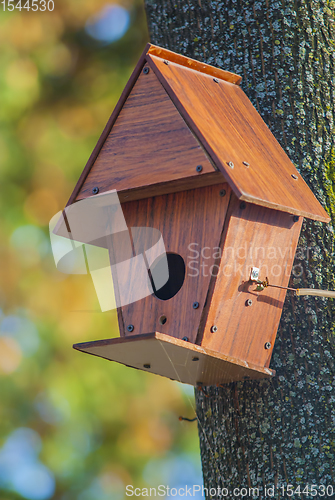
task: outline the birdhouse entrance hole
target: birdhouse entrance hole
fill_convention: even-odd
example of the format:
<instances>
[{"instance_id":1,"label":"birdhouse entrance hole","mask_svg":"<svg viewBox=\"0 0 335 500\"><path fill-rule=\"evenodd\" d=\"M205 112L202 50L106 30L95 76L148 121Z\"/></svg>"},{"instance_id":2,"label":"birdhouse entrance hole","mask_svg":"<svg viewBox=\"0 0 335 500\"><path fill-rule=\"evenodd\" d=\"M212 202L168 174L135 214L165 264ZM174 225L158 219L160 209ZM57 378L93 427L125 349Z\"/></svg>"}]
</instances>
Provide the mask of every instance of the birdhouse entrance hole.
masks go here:
<instances>
[{"instance_id":1,"label":"birdhouse entrance hole","mask_svg":"<svg viewBox=\"0 0 335 500\"><path fill-rule=\"evenodd\" d=\"M152 284L154 291L154 296L161 300L168 300L175 296L179 291L183 285L185 278L186 266L183 258L179 254L173 253L167 253L166 256L168 266L169 276L168 281L160 289L156 290L154 286L154 279L152 280ZM160 256L153 264L150 269L150 273L152 278L154 278L156 274L164 274L160 268L160 267L165 265L165 256Z\"/></svg>"}]
</instances>

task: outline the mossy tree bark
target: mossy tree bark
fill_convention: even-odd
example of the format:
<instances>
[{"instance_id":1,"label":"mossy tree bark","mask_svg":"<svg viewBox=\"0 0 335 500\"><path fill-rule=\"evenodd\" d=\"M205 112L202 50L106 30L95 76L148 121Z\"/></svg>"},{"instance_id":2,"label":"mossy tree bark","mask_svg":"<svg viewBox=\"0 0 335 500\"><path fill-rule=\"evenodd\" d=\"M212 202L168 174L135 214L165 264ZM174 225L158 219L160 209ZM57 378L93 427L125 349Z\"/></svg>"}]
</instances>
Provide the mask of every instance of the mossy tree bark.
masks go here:
<instances>
[{"instance_id":1,"label":"mossy tree bark","mask_svg":"<svg viewBox=\"0 0 335 500\"><path fill-rule=\"evenodd\" d=\"M306 0L245 0L145 0L152 42L189 56L243 75L242 87L322 204L327 208L333 220L329 225L310 221L304 223L291 282L292 286L334 289L335 277L334 233L335 213L335 135L334 131L335 99L335 2ZM265 498L264 487L274 485L333 485L335 494L335 360L334 299L298 298L288 294L283 312L271 364L278 374L273 381L237 383L221 388L207 388L207 395L196 390L196 397L204 480L206 488L259 487L257 498ZM275 489L275 498L283 497L281 489ZM318 491L318 498L323 492L322 486ZM292 498L302 498L296 493Z\"/></svg>"}]
</instances>

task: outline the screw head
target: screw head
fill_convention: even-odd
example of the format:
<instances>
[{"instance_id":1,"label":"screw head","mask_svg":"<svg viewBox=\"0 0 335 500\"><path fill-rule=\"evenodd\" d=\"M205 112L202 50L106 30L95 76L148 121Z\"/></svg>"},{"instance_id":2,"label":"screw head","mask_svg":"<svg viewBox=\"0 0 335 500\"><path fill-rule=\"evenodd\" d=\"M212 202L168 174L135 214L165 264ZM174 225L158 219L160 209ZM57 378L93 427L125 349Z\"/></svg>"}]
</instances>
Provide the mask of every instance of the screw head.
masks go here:
<instances>
[{"instance_id":1,"label":"screw head","mask_svg":"<svg viewBox=\"0 0 335 500\"><path fill-rule=\"evenodd\" d=\"M198 172L201 172L203 170L203 166L202 165L198 165L196 168L197 173Z\"/></svg>"},{"instance_id":2,"label":"screw head","mask_svg":"<svg viewBox=\"0 0 335 500\"><path fill-rule=\"evenodd\" d=\"M249 163L245 161L242 162L244 166L249 167Z\"/></svg>"},{"instance_id":3,"label":"screw head","mask_svg":"<svg viewBox=\"0 0 335 500\"><path fill-rule=\"evenodd\" d=\"M219 79L217 78L213 78L213 80L215 83L219 83Z\"/></svg>"},{"instance_id":4,"label":"screw head","mask_svg":"<svg viewBox=\"0 0 335 500\"><path fill-rule=\"evenodd\" d=\"M291 174L291 176L294 180L298 180L298 176L294 174Z\"/></svg>"},{"instance_id":5,"label":"screw head","mask_svg":"<svg viewBox=\"0 0 335 500\"><path fill-rule=\"evenodd\" d=\"M229 160L228 165L229 167L233 169L234 167L234 163L230 161Z\"/></svg>"},{"instance_id":6,"label":"screw head","mask_svg":"<svg viewBox=\"0 0 335 500\"><path fill-rule=\"evenodd\" d=\"M293 220L294 222L298 222L299 220L299 216L295 215L294 217L293 215Z\"/></svg>"},{"instance_id":7,"label":"screw head","mask_svg":"<svg viewBox=\"0 0 335 500\"><path fill-rule=\"evenodd\" d=\"M264 346L265 349L267 350L271 348L271 343L270 342L266 342Z\"/></svg>"},{"instance_id":8,"label":"screw head","mask_svg":"<svg viewBox=\"0 0 335 500\"><path fill-rule=\"evenodd\" d=\"M143 367L147 369L150 369L151 367L151 365L149 364L144 364Z\"/></svg>"},{"instance_id":9,"label":"screw head","mask_svg":"<svg viewBox=\"0 0 335 500\"><path fill-rule=\"evenodd\" d=\"M134 325L130 324L127 326L127 331L130 332L132 332L134 329Z\"/></svg>"},{"instance_id":10,"label":"screw head","mask_svg":"<svg viewBox=\"0 0 335 500\"><path fill-rule=\"evenodd\" d=\"M240 209L242 209L242 210L246 208L246 204L243 200L240 204Z\"/></svg>"},{"instance_id":11,"label":"screw head","mask_svg":"<svg viewBox=\"0 0 335 500\"><path fill-rule=\"evenodd\" d=\"M218 329L219 328L215 325L214 324L211 328L211 332L214 333L216 333Z\"/></svg>"},{"instance_id":12,"label":"screw head","mask_svg":"<svg viewBox=\"0 0 335 500\"><path fill-rule=\"evenodd\" d=\"M246 300L245 305L248 306L252 306L253 303L251 299L247 299L249 300Z\"/></svg>"},{"instance_id":13,"label":"screw head","mask_svg":"<svg viewBox=\"0 0 335 500\"><path fill-rule=\"evenodd\" d=\"M98 194L99 192L99 187L95 187L92 189L92 193L94 194Z\"/></svg>"},{"instance_id":14,"label":"screw head","mask_svg":"<svg viewBox=\"0 0 335 500\"><path fill-rule=\"evenodd\" d=\"M143 68L143 72L144 74L148 74L150 70L150 68L146 66L146 67Z\"/></svg>"},{"instance_id":15,"label":"screw head","mask_svg":"<svg viewBox=\"0 0 335 500\"><path fill-rule=\"evenodd\" d=\"M190 339L186 336L185 335L182 339L183 341L188 342L189 340Z\"/></svg>"},{"instance_id":16,"label":"screw head","mask_svg":"<svg viewBox=\"0 0 335 500\"><path fill-rule=\"evenodd\" d=\"M199 357L194 357L193 356L192 361L199 361Z\"/></svg>"},{"instance_id":17,"label":"screw head","mask_svg":"<svg viewBox=\"0 0 335 500\"><path fill-rule=\"evenodd\" d=\"M221 190L220 191L220 196L223 197L226 195L226 191L227 190L223 189Z\"/></svg>"},{"instance_id":18,"label":"screw head","mask_svg":"<svg viewBox=\"0 0 335 500\"><path fill-rule=\"evenodd\" d=\"M194 302L193 305L193 309L195 309L199 308L199 302Z\"/></svg>"}]
</instances>

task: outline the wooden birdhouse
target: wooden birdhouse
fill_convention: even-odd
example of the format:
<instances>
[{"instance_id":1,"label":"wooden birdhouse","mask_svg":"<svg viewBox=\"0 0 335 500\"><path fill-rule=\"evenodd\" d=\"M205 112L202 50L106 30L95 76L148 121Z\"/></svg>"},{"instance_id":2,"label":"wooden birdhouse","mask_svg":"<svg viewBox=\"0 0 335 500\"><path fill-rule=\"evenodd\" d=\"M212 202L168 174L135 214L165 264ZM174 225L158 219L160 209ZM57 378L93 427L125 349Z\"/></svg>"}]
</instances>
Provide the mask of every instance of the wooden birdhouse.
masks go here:
<instances>
[{"instance_id":1,"label":"wooden birdhouse","mask_svg":"<svg viewBox=\"0 0 335 500\"><path fill-rule=\"evenodd\" d=\"M260 280L267 278L274 286L287 287L304 217L328 223L328 216L240 87L241 77L231 73L148 44L101 136L69 200L69 205L113 190L117 192L128 228L150 227L159 230L164 241L169 272L168 281L162 287L146 297L118 308L120 337L74 345L75 349L186 383L208 385L250 379L271 378L274 374L269 365L286 293L285 289L268 287L259 292L250 277L251 268ZM148 279L159 264L159 259L148 271Z\"/></svg>"}]
</instances>

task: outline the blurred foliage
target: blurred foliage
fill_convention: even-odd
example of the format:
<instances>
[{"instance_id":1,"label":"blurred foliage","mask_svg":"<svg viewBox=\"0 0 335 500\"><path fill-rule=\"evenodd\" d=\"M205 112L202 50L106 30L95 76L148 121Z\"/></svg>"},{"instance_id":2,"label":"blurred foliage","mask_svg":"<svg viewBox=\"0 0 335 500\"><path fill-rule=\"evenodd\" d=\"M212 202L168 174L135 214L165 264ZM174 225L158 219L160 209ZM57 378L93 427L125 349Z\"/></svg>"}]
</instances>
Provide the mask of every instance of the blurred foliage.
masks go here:
<instances>
[{"instance_id":1,"label":"blurred foliage","mask_svg":"<svg viewBox=\"0 0 335 500\"><path fill-rule=\"evenodd\" d=\"M55 0L54 12L0 11L0 211L0 309L0 499L5 500L23 498L97 500L124 498L125 485L155 486L155 481L192 481L195 471L199 474L198 441L196 424L178 422L178 415L194 416L193 391L176 383L71 350L74 342L118 336L116 312L101 313L90 276L64 276L56 270L50 248L48 225L50 218L64 206L148 39L144 9L141 0L126 0L118 2L130 13L130 25L124 36L109 45L96 41L85 32L85 23L107 5L103 0ZM186 474L177 478L176 468Z\"/></svg>"}]
</instances>

